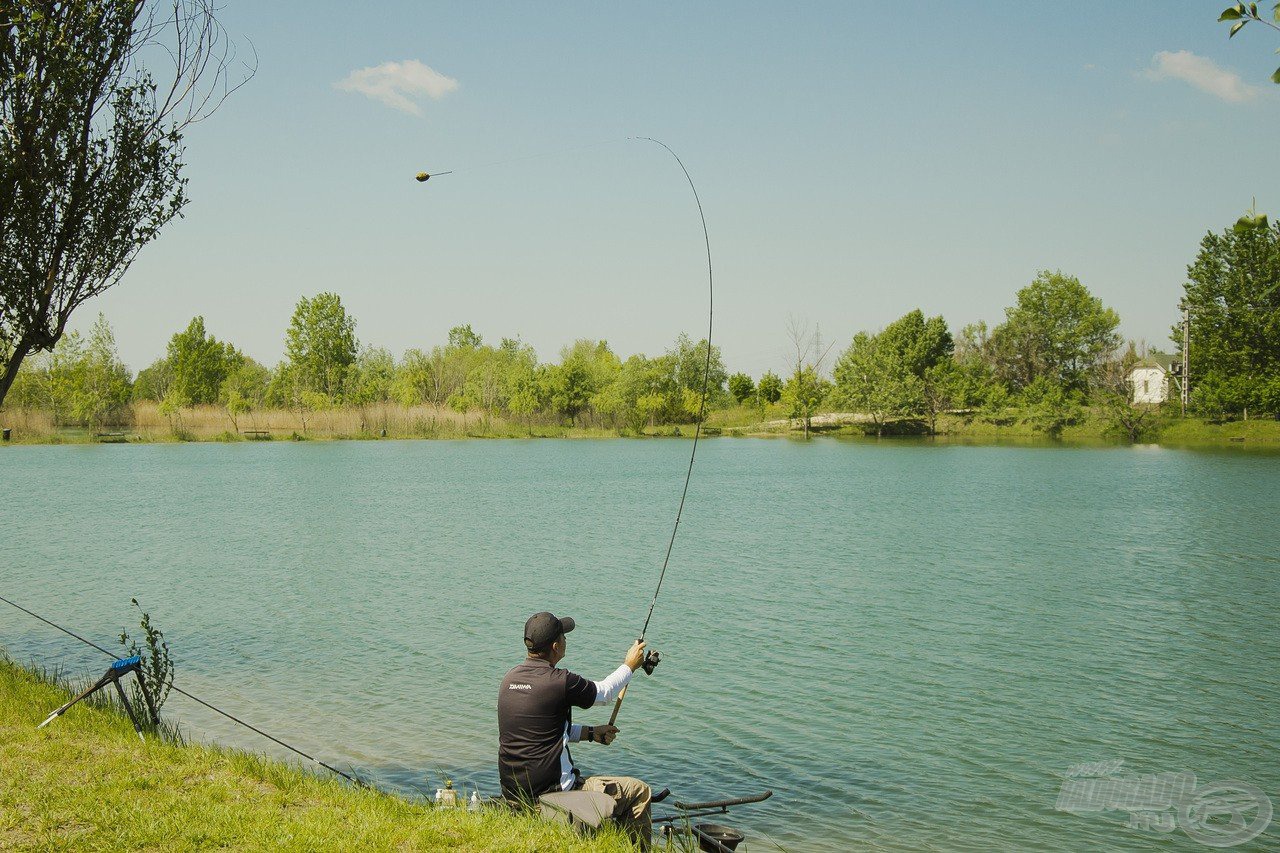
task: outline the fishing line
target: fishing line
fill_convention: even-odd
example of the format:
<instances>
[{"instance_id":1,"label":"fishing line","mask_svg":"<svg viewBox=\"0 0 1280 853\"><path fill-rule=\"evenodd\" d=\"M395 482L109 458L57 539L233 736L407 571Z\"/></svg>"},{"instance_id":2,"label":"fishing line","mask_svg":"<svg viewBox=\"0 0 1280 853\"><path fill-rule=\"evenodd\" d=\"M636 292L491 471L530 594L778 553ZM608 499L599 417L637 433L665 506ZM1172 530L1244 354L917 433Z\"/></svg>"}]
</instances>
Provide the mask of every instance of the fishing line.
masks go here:
<instances>
[{"instance_id":1,"label":"fishing line","mask_svg":"<svg viewBox=\"0 0 1280 853\"><path fill-rule=\"evenodd\" d=\"M217 707L170 683L170 688L174 691L293 752L298 755L362 787L372 787L367 783L320 760ZM95 649L117 660L123 660L120 656L95 643L0 595L0 600Z\"/></svg>"},{"instance_id":2,"label":"fishing line","mask_svg":"<svg viewBox=\"0 0 1280 853\"><path fill-rule=\"evenodd\" d=\"M617 143L624 140L620 138L610 139L569 148L539 153L529 154L501 160L465 166L447 171L431 172L431 177L490 168L505 165L532 160L563 156L590 150ZM634 137L628 137L625 139L634 139Z\"/></svg>"},{"instance_id":3,"label":"fishing line","mask_svg":"<svg viewBox=\"0 0 1280 853\"><path fill-rule=\"evenodd\" d=\"M640 641L645 638L665 577L685 505L705 413L711 361L714 308L714 289L713 268L708 229L703 208L693 180L683 162L671 147L659 140L649 137L627 137L628 140L651 142L662 147L674 158L681 169L691 189L698 211L702 227L707 260L708 290L708 330L706 340L706 354L700 404L689 462L672 531L653 598L649 607L640 636ZM542 157L561 155L603 146L618 140L611 140L545 154L537 154L471 167L477 169ZM418 181L423 182L432 177L465 170L455 169L450 172L418 173Z\"/></svg>"}]
</instances>

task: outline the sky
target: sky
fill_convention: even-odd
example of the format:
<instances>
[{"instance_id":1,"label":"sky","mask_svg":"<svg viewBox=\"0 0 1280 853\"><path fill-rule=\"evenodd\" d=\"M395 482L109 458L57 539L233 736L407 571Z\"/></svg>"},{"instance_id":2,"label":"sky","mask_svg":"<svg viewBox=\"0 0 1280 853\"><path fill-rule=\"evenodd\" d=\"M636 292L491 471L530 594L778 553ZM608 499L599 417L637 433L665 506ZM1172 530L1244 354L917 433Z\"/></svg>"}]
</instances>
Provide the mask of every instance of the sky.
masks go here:
<instances>
[{"instance_id":1,"label":"sky","mask_svg":"<svg viewBox=\"0 0 1280 853\"><path fill-rule=\"evenodd\" d=\"M606 339L618 354L659 354L683 331L701 338L707 322L705 249L693 195L672 156L635 135L661 139L682 158L703 200L715 270L715 339L730 370L759 375L787 364L787 318L817 324L824 339L843 348L858 330L876 330L914 308L946 317L953 330L980 319L996 326L1018 291L1045 268L1074 275L1121 316L1124 336L1166 348L1186 271L1205 232L1225 229L1257 199L1257 210L1280 215L1280 87L1270 83L1280 34L1251 25L1229 42L1217 2L927 3L838 2L464 3L225 0L220 18L243 56L257 56L254 77L185 138L189 207L141 252L120 285L80 309L71 326L84 330L102 311L115 329L121 356L136 372L163 354L168 337L201 314L210 332L270 366L282 358L285 329L298 298L332 290L356 319L359 341L394 352L443 343L451 326L468 323L490 343L518 335L548 361L576 338ZM455 170L419 185L414 174Z\"/></svg>"}]
</instances>

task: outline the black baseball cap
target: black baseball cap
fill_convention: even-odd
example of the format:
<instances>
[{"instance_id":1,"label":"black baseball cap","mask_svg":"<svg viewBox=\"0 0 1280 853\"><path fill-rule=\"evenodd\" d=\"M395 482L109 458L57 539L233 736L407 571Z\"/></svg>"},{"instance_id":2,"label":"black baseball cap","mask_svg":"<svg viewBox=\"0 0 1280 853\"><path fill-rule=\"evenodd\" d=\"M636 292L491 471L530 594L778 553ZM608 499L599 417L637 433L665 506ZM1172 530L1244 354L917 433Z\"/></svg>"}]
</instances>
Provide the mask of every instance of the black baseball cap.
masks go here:
<instances>
[{"instance_id":1,"label":"black baseball cap","mask_svg":"<svg viewBox=\"0 0 1280 853\"><path fill-rule=\"evenodd\" d=\"M538 651L547 648L564 634L573 631L575 627L575 621L569 617L558 618L549 612L544 611L535 614L527 620L524 632L524 641L527 648L532 651Z\"/></svg>"}]
</instances>

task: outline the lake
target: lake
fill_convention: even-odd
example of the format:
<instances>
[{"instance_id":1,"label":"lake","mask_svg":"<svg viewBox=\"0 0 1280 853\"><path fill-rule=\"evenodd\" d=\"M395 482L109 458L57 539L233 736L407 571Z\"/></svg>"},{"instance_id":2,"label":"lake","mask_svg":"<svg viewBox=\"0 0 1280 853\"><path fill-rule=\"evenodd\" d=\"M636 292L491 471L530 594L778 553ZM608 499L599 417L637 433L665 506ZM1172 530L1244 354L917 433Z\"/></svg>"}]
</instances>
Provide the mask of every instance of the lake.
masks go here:
<instances>
[{"instance_id":1,"label":"lake","mask_svg":"<svg viewBox=\"0 0 1280 853\"><path fill-rule=\"evenodd\" d=\"M1058 810L1074 764L1123 761L1122 774L1194 773L1199 784L1239 780L1280 799L1280 525L1280 455L1138 447L952 446L927 442L715 439L701 444L679 537L648 635L665 660L652 678L639 675L621 710L617 743L574 750L583 771L636 775L691 800L775 790L772 800L734 812L728 821L790 849L1204 849L1185 833L1132 824L1126 810ZM643 622L663 558L690 448L686 440L475 441L0 447L0 593L110 648L123 626L136 627L135 596L166 632L178 665L177 684L338 767L351 765L391 789L432 791L446 774L461 787L496 794L496 691L504 672L523 657L522 622L538 609L577 618L564 665L594 679L615 668ZM13 657L97 676L106 658L9 607L0 607L0 641ZM174 695L166 707L196 736L280 755L275 745ZM1276 848L1276 826L1241 849ZM606 722L606 708L576 719Z\"/></svg>"}]
</instances>

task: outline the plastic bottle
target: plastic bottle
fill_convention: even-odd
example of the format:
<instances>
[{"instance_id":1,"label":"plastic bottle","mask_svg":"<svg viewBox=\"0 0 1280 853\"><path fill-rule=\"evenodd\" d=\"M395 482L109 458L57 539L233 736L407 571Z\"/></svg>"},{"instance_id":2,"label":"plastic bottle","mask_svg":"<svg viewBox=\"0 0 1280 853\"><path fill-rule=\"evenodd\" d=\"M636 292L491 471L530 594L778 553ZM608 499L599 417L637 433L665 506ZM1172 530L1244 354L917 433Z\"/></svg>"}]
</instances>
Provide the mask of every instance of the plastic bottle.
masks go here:
<instances>
[{"instance_id":1,"label":"plastic bottle","mask_svg":"<svg viewBox=\"0 0 1280 853\"><path fill-rule=\"evenodd\" d=\"M478 791L473 791L468 806L468 810L471 812L479 812L481 804L478 795Z\"/></svg>"}]
</instances>

